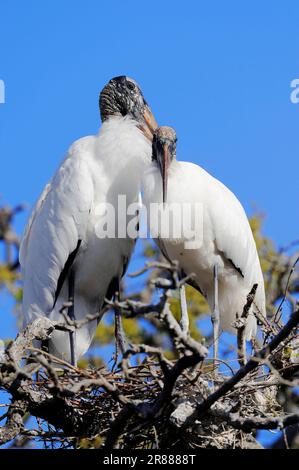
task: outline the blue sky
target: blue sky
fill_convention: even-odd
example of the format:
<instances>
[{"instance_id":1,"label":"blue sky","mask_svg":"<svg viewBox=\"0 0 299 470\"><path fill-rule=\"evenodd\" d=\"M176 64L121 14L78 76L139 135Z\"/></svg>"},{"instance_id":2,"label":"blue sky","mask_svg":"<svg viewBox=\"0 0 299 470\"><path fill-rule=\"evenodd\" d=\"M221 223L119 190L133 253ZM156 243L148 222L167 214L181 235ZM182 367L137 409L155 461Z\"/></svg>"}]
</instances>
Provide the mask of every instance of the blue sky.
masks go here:
<instances>
[{"instance_id":1,"label":"blue sky","mask_svg":"<svg viewBox=\"0 0 299 470\"><path fill-rule=\"evenodd\" d=\"M264 232L281 245L298 238L299 154L298 124L299 106L290 102L290 82L299 76L299 1L208 1L160 1L142 2L134 0L107 2L95 0L54 0L46 2L35 0L0 0L0 80L5 80L6 102L0 105L0 205L24 202L32 205L60 162L71 142L82 136L97 132L100 122L98 107L98 93L112 76L127 74L138 81L160 124L175 126L179 139L178 158L198 163L226 184L239 197L249 215L255 206L266 214ZM10 315L7 299L0 298L1 336L11 335L15 330L15 319ZM21 233L29 211L17 217L17 229Z\"/></svg>"}]
</instances>

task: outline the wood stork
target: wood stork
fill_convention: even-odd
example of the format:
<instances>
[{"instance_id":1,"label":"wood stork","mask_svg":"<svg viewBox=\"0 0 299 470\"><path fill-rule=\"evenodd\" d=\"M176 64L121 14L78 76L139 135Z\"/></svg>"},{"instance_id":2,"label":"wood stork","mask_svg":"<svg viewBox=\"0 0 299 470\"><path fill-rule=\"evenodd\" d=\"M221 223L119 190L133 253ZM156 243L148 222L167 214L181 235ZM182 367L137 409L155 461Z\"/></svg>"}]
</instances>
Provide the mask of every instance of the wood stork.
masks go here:
<instances>
[{"instance_id":1,"label":"wood stork","mask_svg":"<svg viewBox=\"0 0 299 470\"><path fill-rule=\"evenodd\" d=\"M126 196L127 206L138 199L141 178L145 165L151 162L151 144L153 132L157 125L139 87L135 81L125 76L112 78L101 92L99 101L100 113L103 124L98 134L82 138L74 142L50 183L46 186L34 208L23 237L20 250L20 261L22 269L24 285L23 296L23 316L25 325L42 315L48 316L53 321L64 321L60 311L69 298L73 298L73 304L68 313L73 319L82 320L89 314L95 314L101 310L105 298L111 298L118 289L119 280L124 274L134 246L134 240L126 235L121 238L99 238L95 228L103 215L97 213L97 205L110 202L115 208L117 217L117 199L120 194ZM48 344L49 352L59 358L73 363L88 350L97 325L95 320L78 329L69 337L68 333L55 331Z\"/></svg>"},{"instance_id":2,"label":"wood stork","mask_svg":"<svg viewBox=\"0 0 299 470\"><path fill-rule=\"evenodd\" d=\"M243 208L237 198L229 189L199 166L189 162L176 161L176 133L172 128L164 126L156 130L153 141L152 165L146 169L143 179L143 187L144 201L150 221L151 232L165 257L171 260L177 260L184 275L194 274L191 285L204 295L211 307L214 336L214 361L218 356L219 316L221 328L237 333L232 324L236 319L236 314L242 314L246 299L254 284L258 284L254 303L249 313L245 330L245 337L248 341L256 335L257 323L253 309L257 309L262 315L266 315L264 281L255 243L249 223ZM195 228L194 239L190 244L189 234L184 234L184 224L182 216L175 216L171 223L171 208L176 204L187 211ZM160 218L152 217L151 203L161 203L162 199ZM172 231L166 234L161 233L163 226L173 223ZM184 305L184 293L181 292L181 301ZM202 209L196 212L195 207ZM200 219L196 225L196 217Z\"/></svg>"}]
</instances>

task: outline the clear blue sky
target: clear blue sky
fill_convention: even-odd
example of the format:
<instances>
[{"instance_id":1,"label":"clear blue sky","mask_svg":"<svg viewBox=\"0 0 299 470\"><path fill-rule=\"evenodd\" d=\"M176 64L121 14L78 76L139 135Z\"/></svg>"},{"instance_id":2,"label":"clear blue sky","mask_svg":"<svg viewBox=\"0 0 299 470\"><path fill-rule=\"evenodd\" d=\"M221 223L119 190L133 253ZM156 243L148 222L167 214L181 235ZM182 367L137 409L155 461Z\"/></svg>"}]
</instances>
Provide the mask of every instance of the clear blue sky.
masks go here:
<instances>
[{"instance_id":1,"label":"clear blue sky","mask_svg":"<svg viewBox=\"0 0 299 470\"><path fill-rule=\"evenodd\" d=\"M280 245L298 238L299 194L299 106L290 102L290 82L299 76L299 0L277 1L173 1L142 1L55 0L41 2L37 0L0 0L0 77L6 84L6 104L0 104L0 204L33 203L57 167L68 147L75 139L97 131L99 126L98 93L112 76L126 74L138 80L160 124L169 124L176 128L179 139L178 158L198 163L221 180L235 192L250 214L254 205L266 213L265 232ZM1 336L11 335L15 321L8 318L4 300L0 300ZM29 211L17 218L17 228L21 232Z\"/></svg>"}]
</instances>

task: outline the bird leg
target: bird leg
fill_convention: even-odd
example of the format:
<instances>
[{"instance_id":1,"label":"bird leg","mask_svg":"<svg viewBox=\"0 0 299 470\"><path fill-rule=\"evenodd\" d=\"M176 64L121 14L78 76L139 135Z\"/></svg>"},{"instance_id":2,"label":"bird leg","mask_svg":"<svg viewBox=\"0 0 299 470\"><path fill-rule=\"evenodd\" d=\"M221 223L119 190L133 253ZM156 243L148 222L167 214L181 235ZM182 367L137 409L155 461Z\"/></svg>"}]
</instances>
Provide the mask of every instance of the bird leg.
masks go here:
<instances>
[{"instance_id":1,"label":"bird leg","mask_svg":"<svg viewBox=\"0 0 299 470\"><path fill-rule=\"evenodd\" d=\"M115 353L114 362L112 368L113 372L118 362L118 358L120 353L123 357L125 353L129 348L129 346L123 326L122 317L120 310L116 307L114 310L115 316L115 345L116 349ZM128 364L130 367L130 362L128 359Z\"/></svg>"},{"instance_id":2,"label":"bird leg","mask_svg":"<svg viewBox=\"0 0 299 470\"><path fill-rule=\"evenodd\" d=\"M115 312L115 328L116 350L116 359L118 356L118 352L119 350L123 356L128 349L128 342L126 338L126 336L123 325L121 312L119 308L116 306L114 310ZM120 284L118 280L118 288L116 293L115 294L115 300L119 300L117 301L120 302Z\"/></svg>"},{"instance_id":3,"label":"bird leg","mask_svg":"<svg viewBox=\"0 0 299 470\"><path fill-rule=\"evenodd\" d=\"M69 300L71 304L68 309L68 315L71 320L75 320L74 307L74 292L75 278L73 270L71 270L69 278ZM74 367L75 366L77 365L76 354L76 332L72 330L69 334L70 345L71 363Z\"/></svg>"},{"instance_id":4,"label":"bird leg","mask_svg":"<svg viewBox=\"0 0 299 470\"><path fill-rule=\"evenodd\" d=\"M213 273L214 283L214 306L211 318L213 326L213 357L214 365L215 367L216 363L218 356L218 348L219 328L220 316L218 300L218 266L219 265L215 264Z\"/></svg>"},{"instance_id":5,"label":"bird leg","mask_svg":"<svg viewBox=\"0 0 299 470\"><path fill-rule=\"evenodd\" d=\"M117 308L115 311L115 329L116 345L118 350L118 347L122 355L128 350L128 341L127 341L123 325L121 313Z\"/></svg>"},{"instance_id":6,"label":"bird leg","mask_svg":"<svg viewBox=\"0 0 299 470\"><path fill-rule=\"evenodd\" d=\"M189 319L187 307L186 296L185 285L181 285L179 289L180 298L181 316L180 324L183 334L187 334L189 330Z\"/></svg>"}]
</instances>

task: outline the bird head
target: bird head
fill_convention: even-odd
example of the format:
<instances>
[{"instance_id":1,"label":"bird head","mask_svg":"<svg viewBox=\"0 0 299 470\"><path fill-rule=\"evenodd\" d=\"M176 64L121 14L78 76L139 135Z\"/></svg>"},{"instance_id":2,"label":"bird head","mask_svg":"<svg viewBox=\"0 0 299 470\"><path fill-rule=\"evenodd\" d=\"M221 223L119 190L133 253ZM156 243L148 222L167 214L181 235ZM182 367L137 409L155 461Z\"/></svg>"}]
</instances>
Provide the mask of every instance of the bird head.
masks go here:
<instances>
[{"instance_id":1,"label":"bird head","mask_svg":"<svg viewBox=\"0 0 299 470\"><path fill-rule=\"evenodd\" d=\"M152 160L156 162L159 168L161 175L162 179L163 197L163 203L167 202L166 201L167 195L167 191L168 169L170 164L176 157L176 146L177 138L175 130L173 128L166 126L161 126L155 131L153 139L152 148Z\"/></svg>"},{"instance_id":2,"label":"bird head","mask_svg":"<svg viewBox=\"0 0 299 470\"><path fill-rule=\"evenodd\" d=\"M99 103L102 122L103 122L112 116L129 116L137 122L138 126L147 138L152 141L154 131L155 131L158 126L156 121L147 103L144 98L141 90L137 83L132 79L126 76L121 76L111 79L101 92L99 99Z\"/></svg>"}]
</instances>

